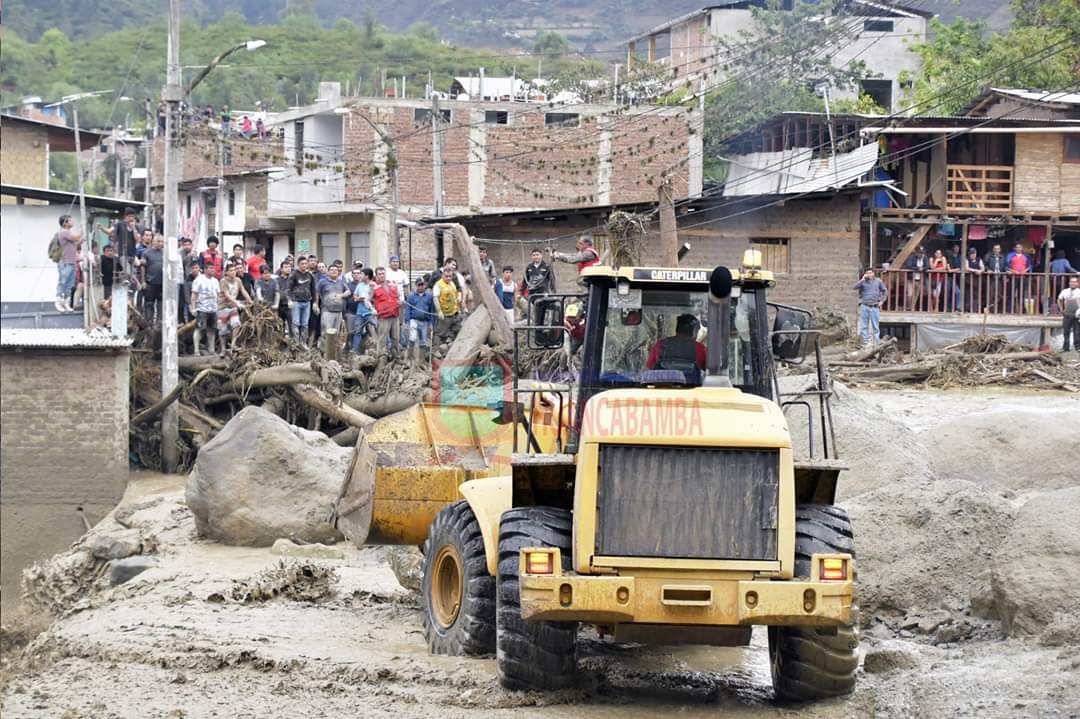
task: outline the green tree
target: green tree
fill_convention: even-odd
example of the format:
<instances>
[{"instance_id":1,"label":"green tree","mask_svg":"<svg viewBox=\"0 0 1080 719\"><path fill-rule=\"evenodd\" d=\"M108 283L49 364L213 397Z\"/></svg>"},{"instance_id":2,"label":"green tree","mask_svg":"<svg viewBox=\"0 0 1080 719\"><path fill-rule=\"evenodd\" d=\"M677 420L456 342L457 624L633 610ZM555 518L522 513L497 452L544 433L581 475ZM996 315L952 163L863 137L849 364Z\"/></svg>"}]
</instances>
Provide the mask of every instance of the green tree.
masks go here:
<instances>
[{"instance_id":1,"label":"green tree","mask_svg":"<svg viewBox=\"0 0 1080 719\"><path fill-rule=\"evenodd\" d=\"M557 57L565 55L569 50L569 45L565 37L558 33L553 31L541 31L537 33L532 50L533 54L549 57Z\"/></svg>"},{"instance_id":2,"label":"green tree","mask_svg":"<svg viewBox=\"0 0 1080 719\"><path fill-rule=\"evenodd\" d=\"M704 128L705 166L707 176L712 177L723 171L720 151L724 140L780 111L820 111L824 109L823 101L813 89L820 85L842 90L853 88L859 79L870 76L862 62L853 62L846 66L833 65L832 55L852 38L851 18L833 14L839 2L812 2L796 0L791 10L783 10L778 0L769 0L765 8L754 8L752 25L736 37L715 39L718 49L714 62L703 73L707 91Z\"/></svg>"},{"instance_id":3,"label":"green tree","mask_svg":"<svg viewBox=\"0 0 1080 719\"><path fill-rule=\"evenodd\" d=\"M928 33L930 40L913 48L922 60L921 70L912 77L912 87L907 99L919 113L949 114L959 112L987 86L996 86L1051 90L1075 87L1080 77L1080 0L1015 0L1012 5L1017 19L1007 33L987 34L984 24L958 18L950 24L933 19Z\"/></svg>"}]
</instances>

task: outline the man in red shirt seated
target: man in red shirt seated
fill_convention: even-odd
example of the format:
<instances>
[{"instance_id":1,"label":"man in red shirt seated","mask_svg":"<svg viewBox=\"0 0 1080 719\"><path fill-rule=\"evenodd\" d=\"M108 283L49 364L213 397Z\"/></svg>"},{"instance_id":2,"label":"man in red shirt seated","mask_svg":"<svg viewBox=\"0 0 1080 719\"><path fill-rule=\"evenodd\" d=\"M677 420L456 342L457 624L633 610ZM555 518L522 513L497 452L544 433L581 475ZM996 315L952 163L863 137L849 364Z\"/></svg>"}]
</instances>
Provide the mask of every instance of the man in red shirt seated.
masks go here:
<instances>
[{"instance_id":1,"label":"man in red shirt seated","mask_svg":"<svg viewBox=\"0 0 1080 719\"><path fill-rule=\"evenodd\" d=\"M645 365L646 369L668 369L686 372L696 369L705 370L707 355L707 347L695 339L699 326L697 318L690 314L682 314L677 318L675 335L663 339L654 344L649 354Z\"/></svg>"}]
</instances>

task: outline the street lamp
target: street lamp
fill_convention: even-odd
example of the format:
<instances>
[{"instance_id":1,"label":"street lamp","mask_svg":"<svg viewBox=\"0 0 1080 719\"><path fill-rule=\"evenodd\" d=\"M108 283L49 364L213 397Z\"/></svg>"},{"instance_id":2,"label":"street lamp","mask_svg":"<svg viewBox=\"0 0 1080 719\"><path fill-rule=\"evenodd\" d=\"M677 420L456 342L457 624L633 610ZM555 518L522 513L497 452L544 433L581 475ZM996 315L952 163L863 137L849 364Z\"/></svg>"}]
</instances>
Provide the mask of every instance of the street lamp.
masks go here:
<instances>
[{"instance_id":1,"label":"street lamp","mask_svg":"<svg viewBox=\"0 0 1080 719\"><path fill-rule=\"evenodd\" d=\"M186 98L205 77L226 58L233 53L241 50L245 50L251 52L265 46L266 42L262 40L248 40L233 47L220 54L211 60L188 85L184 90L183 95Z\"/></svg>"},{"instance_id":2,"label":"street lamp","mask_svg":"<svg viewBox=\"0 0 1080 719\"><path fill-rule=\"evenodd\" d=\"M180 0L169 0L167 59L167 81L163 91L163 100L167 103L165 148L164 195L164 232L166 240L166 261L163 266L161 397L170 397L179 382L177 333L179 254L176 240L178 221L178 187L183 160L182 149L176 141L180 104L208 74L228 56L240 50L254 51L266 45L264 40L250 40L239 44L214 57L186 87L182 86L179 52ZM178 415L175 403L171 403L161 415L161 445L163 470L170 473L175 471L178 463Z\"/></svg>"},{"instance_id":3,"label":"street lamp","mask_svg":"<svg viewBox=\"0 0 1080 719\"><path fill-rule=\"evenodd\" d=\"M84 179L81 162L81 149L80 129L78 115L78 101L87 98L111 94L113 90L104 90L78 93L62 97L61 100L45 107L53 107L67 104L71 105L73 117L77 176L77 189L79 197L80 211L80 234L87 245L89 261L87 265L87 272L84 282L84 296L83 301L84 323L86 327L90 326L92 320L96 319L96 309L93 305L92 295L93 239L88 233L86 212ZM126 317L126 304L124 310Z\"/></svg>"}]
</instances>

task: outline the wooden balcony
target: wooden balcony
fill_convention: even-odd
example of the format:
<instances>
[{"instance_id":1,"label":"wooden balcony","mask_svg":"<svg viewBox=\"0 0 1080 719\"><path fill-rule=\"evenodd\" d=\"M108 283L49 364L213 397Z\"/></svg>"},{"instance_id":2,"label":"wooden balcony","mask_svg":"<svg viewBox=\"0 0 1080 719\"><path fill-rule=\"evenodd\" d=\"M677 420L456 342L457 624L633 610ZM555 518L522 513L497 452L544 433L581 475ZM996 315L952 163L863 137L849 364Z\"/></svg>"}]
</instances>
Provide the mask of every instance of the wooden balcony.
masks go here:
<instances>
[{"instance_id":1,"label":"wooden balcony","mask_svg":"<svg viewBox=\"0 0 1080 719\"><path fill-rule=\"evenodd\" d=\"M1011 212L1012 207L1012 188L1013 166L985 165L947 165L946 210L951 213L1000 214Z\"/></svg>"}]
</instances>

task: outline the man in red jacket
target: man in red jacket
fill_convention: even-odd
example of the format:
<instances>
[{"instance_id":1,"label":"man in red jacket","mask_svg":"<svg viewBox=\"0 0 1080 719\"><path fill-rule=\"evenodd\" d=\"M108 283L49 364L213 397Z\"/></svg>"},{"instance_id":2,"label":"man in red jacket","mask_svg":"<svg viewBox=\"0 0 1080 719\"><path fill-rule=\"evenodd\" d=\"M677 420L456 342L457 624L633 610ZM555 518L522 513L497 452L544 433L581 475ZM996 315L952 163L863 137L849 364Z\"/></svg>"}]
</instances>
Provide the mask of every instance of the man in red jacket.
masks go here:
<instances>
[{"instance_id":1,"label":"man in red jacket","mask_svg":"<svg viewBox=\"0 0 1080 719\"><path fill-rule=\"evenodd\" d=\"M377 332L379 353L388 352L392 359L396 354L399 343L398 318L399 310L398 285L387 280L385 267L377 267L376 272L376 285L372 294L372 301L378 321Z\"/></svg>"},{"instance_id":2,"label":"man in red jacket","mask_svg":"<svg viewBox=\"0 0 1080 719\"><path fill-rule=\"evenodd\" d=\"M223 256L218 250L219 241L216 236L211 235L207 240L207 249L199 254L199 262L200 266L203 270L205 276L214 278L220 280L223 276Z\"/></svg>"}]
</instances>

